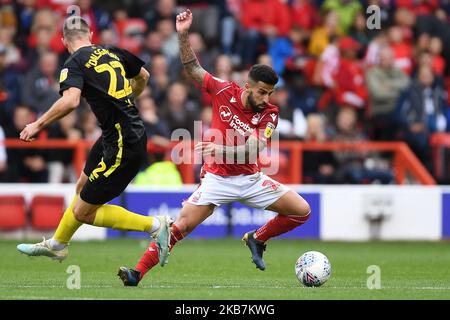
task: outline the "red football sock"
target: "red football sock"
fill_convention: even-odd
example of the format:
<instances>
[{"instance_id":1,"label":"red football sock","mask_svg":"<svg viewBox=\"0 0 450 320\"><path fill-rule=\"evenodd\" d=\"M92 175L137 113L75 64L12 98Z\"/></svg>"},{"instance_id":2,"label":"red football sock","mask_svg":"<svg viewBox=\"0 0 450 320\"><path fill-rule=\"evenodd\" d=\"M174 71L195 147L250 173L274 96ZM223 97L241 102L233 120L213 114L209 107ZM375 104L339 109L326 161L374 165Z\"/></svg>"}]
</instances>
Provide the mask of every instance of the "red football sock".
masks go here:
<instances>
[{"instance_id":1,"label":"red football sock","mask_svg":"<svg viewBox=\"0 0 450 320\"><path fill-rule=\"evenodd\" d=\"M258 229L255 233L255 239L265 242L269 239L285 233L305 223L309 219L310 215L302 216L292 216L294 215L287 216L278 214L277 216L270 220L263 226Z\"/></svg>"},{"instance_id":2,"label":"red football sock","mask_svg":"<svg viewBox=\"0 0 450 320\"><path fill-rule=\"evenodd\" d=\"M145 252L136 266L135 269L140 272L140 279L142 279L146 273L156 265L159 263L157 247L155 242L152 242L149 247ZM184 238L184 237L175 224L173 224L171 228L170 247L170 252L176 243Z\"/></svg>"}]
</instances>

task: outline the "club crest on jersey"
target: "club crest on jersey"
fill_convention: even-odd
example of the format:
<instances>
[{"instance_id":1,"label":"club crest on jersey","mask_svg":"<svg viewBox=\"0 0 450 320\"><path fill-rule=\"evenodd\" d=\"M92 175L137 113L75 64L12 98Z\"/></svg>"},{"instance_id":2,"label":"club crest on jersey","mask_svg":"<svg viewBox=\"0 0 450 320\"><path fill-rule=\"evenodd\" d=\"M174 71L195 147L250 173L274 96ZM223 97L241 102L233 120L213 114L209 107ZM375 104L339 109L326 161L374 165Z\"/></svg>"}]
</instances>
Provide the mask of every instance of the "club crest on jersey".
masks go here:
<instances>
[{"instance_id":1,"label":"club crest on jersey","mask_svg":"<svg viewBox=\"0 0 450 320\"><path fill-rule=\"evenodd\" d=\"M275 125L269 122L266 127L264 132L264 136L268 139L271 137L275 128Z\"/></svg>"},{"instance_id":2,"label":"club crest on jersey","mask_svg":"<svg viewBox=\"0 0 450 320\"><path fill-rule=\"evenodd\" d=\"M231 118L232 118L232 114L230 108L226 106L220 106L219 110L219 114L222 121L225 122L230 122Z\"/></svg>"},{"instance_id":3,"label":"club crest on jersey","mask_svg":"<svg viewBox=\"0 0 450 320\"><path fill-rule=\"evenodd\" d=\"M60 75L59 81L60 83L66 80L68 75L68 68L65 68L61 70Z\"/></svg>"},{"instance_id":4,"label":"club crest on jersey","mask_svg":"<svg viewBox=\"0 0 450 320\"><path fill-rule=\"evenodd\" d=\"M260 117L260 113L256 113L253 117L251 121L251 122L253 125L257 125L258 121L259 123Z\"/></svg>"}]
</instances>

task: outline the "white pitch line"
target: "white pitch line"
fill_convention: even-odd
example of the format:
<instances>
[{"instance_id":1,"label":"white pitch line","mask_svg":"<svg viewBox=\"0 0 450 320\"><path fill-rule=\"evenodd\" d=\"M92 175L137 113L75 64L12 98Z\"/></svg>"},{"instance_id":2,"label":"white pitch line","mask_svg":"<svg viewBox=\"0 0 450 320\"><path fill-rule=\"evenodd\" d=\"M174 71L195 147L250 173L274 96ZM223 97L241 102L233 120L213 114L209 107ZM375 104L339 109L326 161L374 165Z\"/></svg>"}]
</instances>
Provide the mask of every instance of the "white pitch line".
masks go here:
<instances>
[{"instance_id":1,"label":"white pitch line","mask_svg":"<svg viewBox=\"0 0 450 320\"><path fill-rule=\"evenodd\" d=\"M369 290L368 288L363 286L359 287L352 287L326 286L319 288L308 288L300 286L285 287L279 286L267 286L263 285L255 286L226 285L219 285L203 286L193 285L190 287L197 289L253 289L267 288L274 289L296 289L296 288L304 290L319 290L324 291L327 289L352 290ZM379 290L429 290L450 291L450 287L412 287L382 286ZM0 285L0 288L7 288L11 289L18 288L48 288L53 289L57 288L62 289L68 288L60 284L60 286L54 285L13 285L15 286ZM189 285L142 285L139 287L147 289L185 289L189 287ZM109 285L81 285L81 289L113 288L117 286ZM378 290L370 290L375 292Z\"/></svg>"}]
</instances>

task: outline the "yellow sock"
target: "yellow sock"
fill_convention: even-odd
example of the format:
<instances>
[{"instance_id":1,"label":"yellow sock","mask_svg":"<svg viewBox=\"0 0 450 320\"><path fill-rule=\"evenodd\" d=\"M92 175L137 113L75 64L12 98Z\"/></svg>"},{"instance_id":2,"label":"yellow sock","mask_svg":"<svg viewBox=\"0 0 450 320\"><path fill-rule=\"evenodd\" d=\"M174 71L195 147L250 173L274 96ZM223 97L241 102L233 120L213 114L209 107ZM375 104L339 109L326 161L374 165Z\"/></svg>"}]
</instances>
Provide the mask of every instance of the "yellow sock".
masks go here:
<instances>
[{"instance_id":1,"label":"yellow sock","mask_svg":"<svg viewBox=\"0 0 450 320\"><path fill-rule=\"evenodd\" d=\"M101 227L107 227L120 230L133 231L141 231L150 232L153 224L153 218L148 216L143 216L129 211L119 206L113 205L103 205L97 209L95 219L93 225Z\"/></svg>"},{"instance_id":2,"label":"yellow sock","mask_svg":"<svg viewBox=\"0 0 450 320\"><path fill-rule=\"evenodd\" d=\"M63 216L53 237L53 239L57 241L62 244L67 244L70 240L78 228L83 224L75 219L72 209L77 196L75 196L70 205L65 211Z\"/></svg>"}]
</instances>

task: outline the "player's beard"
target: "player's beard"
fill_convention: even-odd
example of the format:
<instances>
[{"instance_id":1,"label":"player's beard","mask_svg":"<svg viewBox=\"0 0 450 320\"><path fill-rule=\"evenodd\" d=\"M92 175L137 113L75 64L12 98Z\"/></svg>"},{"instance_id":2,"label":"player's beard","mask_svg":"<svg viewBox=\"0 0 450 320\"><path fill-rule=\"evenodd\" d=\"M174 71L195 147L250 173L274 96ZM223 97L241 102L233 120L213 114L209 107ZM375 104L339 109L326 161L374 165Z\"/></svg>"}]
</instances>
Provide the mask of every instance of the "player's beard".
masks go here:
<instances>
[{"instance_id":1,"label":"player's beard","mask_svg":"<svg viewBox=\"0 0 450 320\"><path fill-rule=\"evenodd\" d=\"M257 104L253 97L253 92L250 92L248 96L247 101L251 108L255 113L259 113L263 111L266 105L266 103Z\"/></svg>"}]
</instances>

